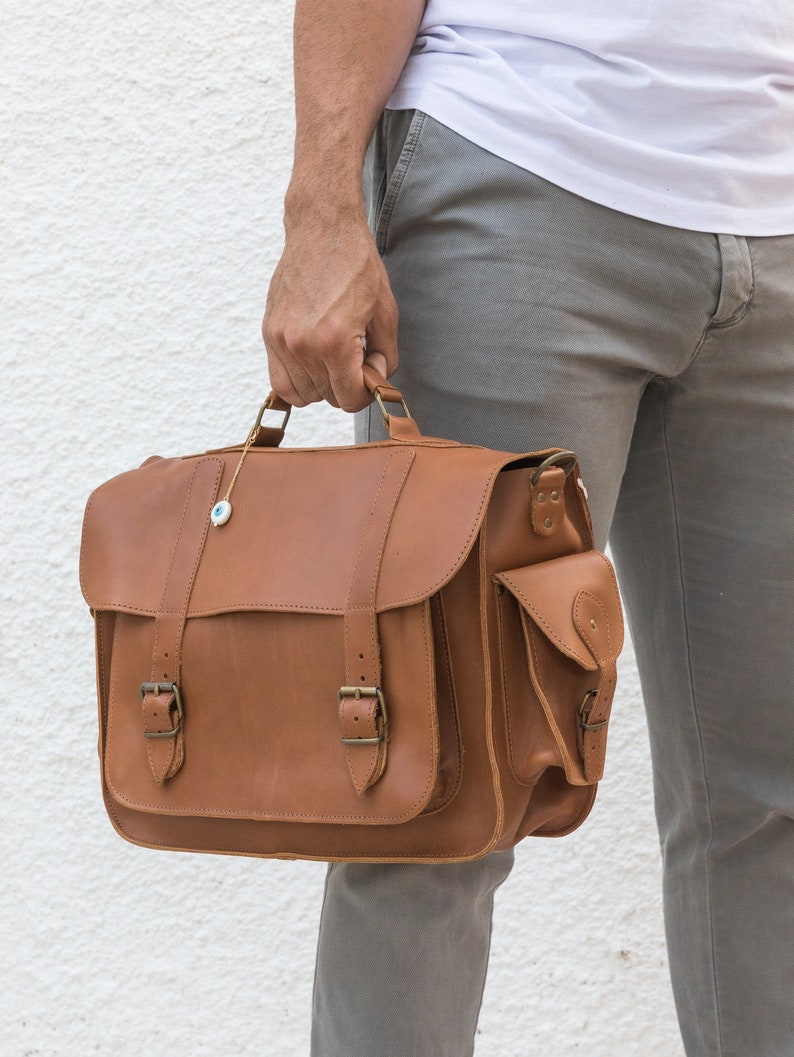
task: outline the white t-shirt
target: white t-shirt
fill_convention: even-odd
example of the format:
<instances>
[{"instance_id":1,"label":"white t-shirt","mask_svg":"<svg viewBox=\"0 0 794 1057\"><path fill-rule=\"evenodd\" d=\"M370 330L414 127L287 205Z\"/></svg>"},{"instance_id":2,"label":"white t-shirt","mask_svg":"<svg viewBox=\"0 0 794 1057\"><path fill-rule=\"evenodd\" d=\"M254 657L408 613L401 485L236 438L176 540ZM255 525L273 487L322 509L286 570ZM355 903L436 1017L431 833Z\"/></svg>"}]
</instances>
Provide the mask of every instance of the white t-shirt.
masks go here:
<instances>
[{"instance_id":1,"label":"white t-shirt","mask_svg":"<svg viewBox=\"0 0 794 1057\"><path fill-rule=\"evenodd\" d=\"M794 234L794 0L581 0L428 0L416 44L388 105L392 109L417 108L491 152L581 196L626 213L678 227L744 235Z\"/></svg>"}]
</instances>

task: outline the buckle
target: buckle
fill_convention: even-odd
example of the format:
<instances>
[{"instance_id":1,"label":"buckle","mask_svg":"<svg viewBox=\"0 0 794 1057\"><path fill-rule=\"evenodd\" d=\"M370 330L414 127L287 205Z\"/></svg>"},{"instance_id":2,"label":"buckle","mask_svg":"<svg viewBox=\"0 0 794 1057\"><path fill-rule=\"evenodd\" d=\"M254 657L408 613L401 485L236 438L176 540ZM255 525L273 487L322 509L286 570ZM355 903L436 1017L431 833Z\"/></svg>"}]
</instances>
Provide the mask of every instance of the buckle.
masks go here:
<instances>
[{"instance_id":1,"label":"buckle","mask_svg":"<svg viewBox=\"0 0 794 1057\"><path fill-rule=\"evenodd\" d=\"M589 704L598 694L598 690L589 690L586 693L578 710L578 721L580 729L587 731L596 731L601 729L607 725L608 720L599 721L598 723L591 724L587 721L592 710L593 704Z\"/></svg>"},{"instance_id":2,"label":"buckle","mask_svg":"<svg viewBox=\"0 0 794 1057\"><path fill-rule=\"evenodd\" d=\"M171 731L153 732L144 731L144 737L156 739L165 738L175 738L181 730L183 714L182 700L178 685L173 682L165 682L143 682L140 687L141 701L145 698L148 693L158 697L161 693L173 693L173 701L169 708L169 712L176 711L177 717L177 724Z\"/></svg>"},{"instance_id":3,"label":"buckle","mask_svg":"<svg viewBox=\"0 0 794 1057\"><path fill-rule=\"evenodd\" d=\"M376 738L340 738L341 743L347 745L375 745L383 743L386 739L388 720L384 696L380 687L342 686L338 693L338 700L340 704L344 698L352 698L359 701L362 697L372 697L377 698L381 724L381 732Z\"/></svg>"},{"instance_id":4,"label":"buckle","mask_svg":"<svg viewBox=\"0 0 794 1057\"><path fill-rule=\"evenodd\" d=\"M585 763L585 736L595 730L602 730L607 724L607 719L597 723L588 723L593 706L593 699L598 697L598 690L588 690L581 702L576 713L578 724L576 728L576 741L581 759Z\"/></svg>"}]
</instances>

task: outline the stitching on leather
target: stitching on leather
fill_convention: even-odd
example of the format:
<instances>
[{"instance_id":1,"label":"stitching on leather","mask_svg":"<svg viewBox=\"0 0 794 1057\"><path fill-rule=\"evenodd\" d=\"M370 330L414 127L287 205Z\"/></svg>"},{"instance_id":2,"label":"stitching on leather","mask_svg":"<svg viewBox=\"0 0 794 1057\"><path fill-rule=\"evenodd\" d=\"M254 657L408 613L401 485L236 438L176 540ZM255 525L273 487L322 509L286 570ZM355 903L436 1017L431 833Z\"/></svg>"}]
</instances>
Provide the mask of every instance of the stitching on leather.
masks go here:
<instances>
[{"instance_id":1,"label":"stitching on leather","mask_svg":"<svg viewBox=\"0 0 794 1057\"><path fill-rule=\"evenodd\" d=\"M113 658L111 657L110 677L107 689L107 697L105 717L105 723L106 729L103 749L105 757L107 757L113 726L114 711L111 707L111 703L117 699L117 695L114 691L116 690L118 678L118 665L113 664ZM115 629L115 635L119 635L125 614L119 614L116 619L117 625ZM106 782L107 784L107 775L105 775Z\"/></svg>"},{"instance_id":2,"label":"stitching on leather","mask_svg":"<svg viewBox=\"0 0 794 1057\"><path fill-rule=\"evenodd\" d=\"M260 851L236 844L211 843L195 841L188 845L175 843L164 840L149 840L136 836L130 828L124 825L106 796L105 801L106 808L117 829L127 835L127 839L139 846L179 850L195 850L209 852L243 854L252 857L290 859L305 861L333 862L380 863L422 863L431 864L449 861L463 861L477 858L494 849L498 835L495 830L486 842L473 850L417 858L406 855L389 857L385 856L363 855L356 857L320 855L308 855L295 852L273 851Z\"/></svg>"},{"instance_id":3,"label":"stitching on leather","mask_svg":"<svg viewBox=\"0 0 794 1057\"><path fill-rule=\"evenodd\" d=\"M419 595L404 595L389 601L389 609L417 603L434 594L451 579L459 569L461 559L467 555L480 531L483 511L490 497L496 477L510 464L520 460L523 456L509 455L495 465L486 479L472 523L472 529L451 566L452 572L446 573L433 584L424 589ZM218 613L253 609L265 611L275 611L281 609L294 609L306 612L344 613L343 609L336 608L332 610L323 607L276 601L264 606L260 603L234 602L228 604L223 610L207 609L191 611L190 616L206 616ZM449 442L435 443L431 441L411 442L410 447L402 442L384 442L373 447L390 447L405 451L412 451L417 448L454 447L458 449L482 450L477 445ZM345 448L330 449L251 449L249 455L281 456L302 455L311 450L344 453L352 450L349 446ZM149 607L135 607L122 600L104 600L95 602L93 606L96 610L123 607L123 611L145 615L157 615ZM186 456L182 459L194 458L197 456Z\"/></svg>"},{"instance_id":4,"label":"stitching on leather","mask_svg":"<svg viewBox=\"0 0 794 1057\"><path fill-rule=\"evenodd\" d=\"M624 636L624 625L622 607L620 603L620 593L615 573L611 564L605 556L598 551L598 556L606 567L608 575L613 587L618 604L617 611L617 627L619 631L619 648L622 648Z\"/></svg>"},{"instance_id":5,"label":"stitching on leather","mask_svg":"<svg viewBox=\"0 0 794 1057\"><path fill-rule=\"evenodd\" d=\"M451 852L445 854L416 858L406 854L391 857L364 855L354 858L331 857L331 861L388 862L433 862L458 861L476 858L495 848L501 829L498 818L487 840L473 848ZM282 857L293 853L274 852L260 852L249 849L241 849L239 845L229 845L194 841L188 847L210 851L220 851L237 852L243 850L249 855L263 857ZM186 846L164 840L158 841L146 841L133 835L132 831L123 825L117 813L113 811L106 798L107 809L119 829L128 834L133 841L154 847L177 848ZM422 605L422 619L425 660L426 684L432 689L427 627L429 604L426 599ZM377 825L386 816L373 817L361 816L344 816L343 820L335 816L307 816L343 825L351 819L358 819L367 824ZM136 802L130 802L121 796L105 774L105 789L112 793L121 805L128 804L134 810ZM403 815L392 820L398 822L418 817L415 804ZM294 853L294 858L317 861L328 861L328 856L319 854L310 856ZM421 797L426 795L434 776L431 772ZM248 820L255 824L266 819L259 820L248 815ZM432 704L428 704L428 710L432 724ZM274 821L278 821L278 816L270 816ZM294 818L295 823L300 824L300 818ZM428 702L433 694L428 694ZM231 813L223 813L226 818Z\"/></svg>"},{"instance_id":6,"label":"stitching on leather","mask_svg":"<svg viewBox=\"0 0 794 1057\"><path fill-rule=\"evenodd\" d=\"M359 544L348 590L346 612L372 612L372 618L369 622L369 644L370 660L368 666L376 686L380 681L381 674L375 611L375 597L384 544L394 509L413 460L413 452L393 452L386 461ZM379 502L395 458L406 458L406 466L400 479L394 482L395 488L392 502L384 517L385 523L377 549L377 560L374 564L369 589L369 604L364 603L351 605L350 600L356 582L361 557L368 538L369 531L378 510ZM367 762L362 758L361 747L345 746L345 755L356 792L360 795L369 787L381 756L386 751L385 745L372 745L367 754ZM344 620L344 635L346 664L350 664L351 648L349 621ZM351 755L354 751L358 754L355 758ZM363 780L359 778L358 774L364 774Z\"/></svg>"},{"instance_id":7,"label":"stitching on leather","mask_svg":"<svg viewBox=\"0 0 794 1057\"><path fill-rule=\"evenodd\" d=\"M100 730L103 742L102 748L104 756L104 732L107 728L108 724L109 690L109 675L105 655L105 634L104 625L105 615L98 615L96 622L96 634L98 649L98 687L100 718ZM116 620L115 616L111 619Z\"/></svg>"},{"instance_id":8,"label":"stitching on leather","mask_svg":"<svg viewBox=\"0 0 794 1057\"><path fill-rule=\"evenodd\" d=\"M446 807L455 797L459 791L463 775L463 767L458 710L450 655L449 651L443 600L439 592L428 601L428 606L435 606L441 631L441 648L443 665L450 699L450 707L455 744L455 765L453 773L453 779L447 792L438 802L430 801L435 806L424 808L422 816L429 816ZM440 739L441 733L439 720L439 760L440 758ZM438 713L438 701L436 697L436 713ZM432 632L432 611L431 613L431 634ZM426 676L430 681L430 672ZM438 676L438 665L436 671Z\"/></svg>"},{"instance_id":9,"label":"stitching on leather","mask_svg":"<svg viewBox=\"0 0 794 1057\"><path fill-rule=\"evenodd\" d=\"M211 500L207 507L207 513L204 520L198 546L195 550L193 563L186 587L184 600L177 612L184 616L177 634L176 651L174 662L175 670L175 678L178 678L181 661L181 648L185 624L188 618L187 613L190 597L192 593L199 564L202 558L210 522L210 513L218 488L225 465L221 460L209 459L201 459L197 465L197 470L204 463L216 462L216 471L214 480L211 490Z\"/></svg>"},{"instance_id":10,"label":"stitching on leather","mask_svg":"<svg viewBox=\"0 0 794 1057\"><path fill-rule=\"evenodd\" d=\"M610 623L609 615L603 602L594 594L586 589L582 589L576 599L574 614L577 631L590 650L599 668L602 668L604 663L614 658L614 652L611 645ZM586 622L583 618L582 609L585 600L593 601L603 615L606 625L607 652L603 660L600 656L600 650L593 636L589 635L586 628Z\"/></svg>"},{"instance_id":11,"label":"stitching on leather","mask_svg":"<svg viewBox=\"0 0 794 1057\"><path fill-rule=\"evenodd\" d=\"M393 500L384 520L384 526L377 550L378 554L378 560L373 569L370 587L370 604L366 608L375 611L377 587L385 543L391 524L392 517L406 479L413 462L413 453L409 452L405 453L395 452L388 460L381 483L378 494L379 495L385 479L386 473L395 458L404 457L406 463L401 477L395 484ZM375 622L371 623L371 648L374 662L378 667L378 643ZM356 570L357 568L360 551L356 561ZM377 504L377 497L373 508ZM355 570L352 578L355 579Z\"/></svg>"},{"instance_id":12,"label":"stitching on leather","mask_svg":"<svg viewBox=\"0 0 794 1057\"><path fill-rule=\"evenodd\" d=\"M425 600L421 605L421 616L422 638L424 646L425 685L428 691L425 696L427 704L427 714L431 732L433 727L433 718L435 694L434 695L435 685L432 676L431 656L432 626L429 626L430 608L429 600ZM423 790L418 802L419 803L427 797L428 793L432 794L432 790L435 784L435 767L431 767ZM436 728L436 737L440 736L437 728Z\"/></svg>"},{"instance_id":13,"label":"stitching on leather","mask_svg":"<svg viewBox=\"0 0 794 1057\"><path fill-rule=\"evenodd\" d=\"M444 575L432 585L424 590L419 597L411 596L405 596L393 600L390 604L390 608L396 608L403 605L412 604L431 596L452 579L458 571L462 560L472 549L475 540L482 528L482 513L489 499L496 477L509 462L505 461L493 471L484 488L470 534L452 564L452 573Z\"/></svg>"},{"instance_id":14,"label":"stitching on leather","mask_svg":"<svg viewBox=\"0 0 794 1057\"><path fill-rule=\"evenodd\" d=\"M158 669L159 645L162 628L161 616L173 615L182 616L173 644L174 656L169 669L173 669L173 681L178 681L180 673L182 639L187 616L187 608L198 565L202 556L209 524L209 514L225 465L222 460L215 458L202 458L196 462L189 484L167 574L165 580L158 614L155 620L155 637L152 656L151 678L156 681ZM215 463L216 467L208 509L198 539L198 545L194 550L193 561L184 591L184 600L178 608L165 611L164 604L171 582L171 577L183 532L183 528L197 479L202 467ZM151 739L146 739L146 752L153 775L162 783L167 778L178 753L178 739L184 735L177 735L171 740L166 753L162 754L162 746ZM155 754L167 756L164 763L158 767L155 761Z\"/></svg>"},{"instance_id":15,"label":"stitching on leather","mask_svg":"<svg viewBox=\"0 0 794 1057\"><path fill-rule=\"evenodd\" d=\"M91 493L87 502L83 520L81 535L81 543L79 559L79 577L83 596L85 597L87 593L85 581L85 557L87 528L89 516L89 512L93 506L99 487Z\"/></svg>"},{"instance_id":16,"label":"stitching on leather","mask_svg":"<svg viewBox=\"0 0 794 1057\"><path fill-rule=\"evenodd\" d=\"M573 654L573 658L583 667L587 668L589 660L568 646L549 623L539 614L521 589L504 573L500 575L500 579L507 584L522 604L523 608L530 614L535 622L543 626L554 643L567 655Z\"/></svg>"},{"instance_id":17,"label":"stitching on leather","mask_svg":"<svg viewBox=\"0 0 794 1057\"><path fill-rule=\"evenodd\" d=\"M203 460L199 460L194 467L189 483L177 532L175 537L171 556L157 612L162 613L174 564L191 495L196 476ZM155 634L152 663L152 678L156 673L154 666L158 653L160 629L160 621L157 620L155 626ZM147 746L147 753L151 761L151 749Z\"/></svg>"},{"instance_id":18,"label":"stitching on leather","mask_svg":"<svg viewBox=\"0 0 794 1057\"><path fill-rule=\"evenodd\" d=\"M538 654L531 627L522 612L522 623L527 651L530 675L543 711L545 719L557 746L567 781L571 784L570 779L570 773L573 769L573 761L565 743L564 738L554 717L545 687Z\"/></svg>"},{"instance_id":19,"label":"stitching on leather","mask_svg":"<svg viewBox=\"0 0 794 1057\"><path fill-rule=\"evenodd\" d=\"M374 566L370 587L370 598L374 607L381 562L386 538L390 529L392 517L403 488L406 479L413 462L413 453L407 453L406 464L400 479L396 484L393 500L387 517L384 521L384 525L378 548L379 562ZM387 465L391 465L393 460L400 457L398 452L390 457Z\"/></svg>"},{"instance_id":20,"label":"stitching on leather","mask_svg":"<svg viewBox=\"0 0 794 1057\"><path fill-rule=\"evenodd\" d=\"M497 631L502 679L503 706L505 717L505 725L508 747L508 758L511 773L514 780L525 787L532 784L519 776L514 745L514 740L512 728L512 714L510 706L510 694L507 665L504 647L505 634L504 629L504 604L501 598L497 597Z\"/></svg>"},{"instance_id":21,"label":"stitching on leather","mask_svg":"<svg viewBox=\"0 0 794 1057\"><path fill-rule=\"evenodd\" d=\"M164 811L175 817L195 815L208 818L233 817L255 821L283 820L311 824L312 820L327 822L337 822L341 825L350 822L370 822L375 825L383 821L396 822L407 821L417 816L417 810L421 804L421 797L400 815L368 815L360 814L330 815L311 813L301 815L284 812L270 812L238 811L213 807L192 806L188 808L178 809L159 803L134 799L121 793L108 776L105 783L118 802L133 809L140 808L145 810ZM422 795L426 795L430 782L426 782Z\"/></svg>"},{"instance_id":22,"label":"stitching on leather","mask_svg":"<svg viewBox=\"0 0 794 1057\"><path fill-rule=\"evenodd\" d=\"M300 815L284 812L270 812L234 811L205 806L185 808L180 810L170 809L174 817L202 813L202 817L237 817L254 821L283 820L299 822L309 822L313 819L342 824L355 820L376 824L384 820L398 822L414 818L435 782L434 768L431 768L421 792L416 800L401 815L319 815L315 813ZM428 719L432 729L433 717L433 684L431 678L428 625L429 601L421 604L421 623L424 652L425 686L429 692L425 694ZM119 790L107 773L104 782L118 802L131 808L164 810L166 805L145 800L139 800L128 797ZM110 724L112 712L109 708L107 742L110 743ZM111 694L111 699L117 702L117 695Z\"/></svg>"}]
</instances>

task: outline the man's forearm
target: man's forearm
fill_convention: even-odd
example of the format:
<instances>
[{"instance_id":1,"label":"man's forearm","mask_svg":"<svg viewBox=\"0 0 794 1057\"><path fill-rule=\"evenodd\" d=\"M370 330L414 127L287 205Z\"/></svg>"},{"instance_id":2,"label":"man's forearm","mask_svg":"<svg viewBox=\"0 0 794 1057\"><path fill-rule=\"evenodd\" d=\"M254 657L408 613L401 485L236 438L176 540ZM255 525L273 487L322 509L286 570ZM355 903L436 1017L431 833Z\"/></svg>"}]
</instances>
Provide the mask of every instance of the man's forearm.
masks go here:
<instances>
[{"instance_id":1,"label":"man's forearm","mask_svg":"<svg viewBox=\"0 0 794 1057\"><path fill-rule=\"evenodd\" d=\"M293 175L287 197L287 217L309 206L314 209L360 203L361 171L366 148L382 109L398 78L413 43L425 6L425 0L296 0L294 36L296 120L296 136Z\"/></svg>"},{"instance_id":2,"label":"man's forearm","mask_svg":"<svg viewBox=\"0 0 794 1057\"><path fill-rule=\"evenodd\" d=\"M285 247L270 284L263 328L272 387L281 397L298 406L321 398L351 411L365 406L371 399L363 377L364 363L388 375L397 367L397 308L382 261L367 227L362 192L362 167L366 148L380 114L408 56L424 10L424 0L297 0L295 18L295 88L297 129L293 172L285 202Z\"/></svg>"}]
</instances>

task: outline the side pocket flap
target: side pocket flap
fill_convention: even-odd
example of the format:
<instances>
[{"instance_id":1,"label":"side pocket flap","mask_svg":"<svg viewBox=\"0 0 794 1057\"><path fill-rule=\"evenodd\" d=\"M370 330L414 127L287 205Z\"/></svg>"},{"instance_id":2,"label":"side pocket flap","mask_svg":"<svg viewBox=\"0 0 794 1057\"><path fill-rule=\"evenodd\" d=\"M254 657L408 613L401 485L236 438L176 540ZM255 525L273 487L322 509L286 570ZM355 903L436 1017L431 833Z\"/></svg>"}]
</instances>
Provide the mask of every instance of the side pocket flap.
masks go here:
<instances>
[{"instance_id":1,"label":"side pocket flap","mask_svg":"<svg viewBox=\"0 0 794 1057\"><path fill-rule=\"evenodd\" d=\"M497 574L494 578L507 589L541 632L564 654L590 672L615 661L623 646L623 619L615 575L609 560L600 552L588 551Z\"/></svg>"}]
</instances>

